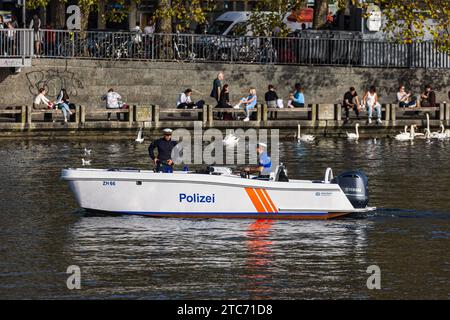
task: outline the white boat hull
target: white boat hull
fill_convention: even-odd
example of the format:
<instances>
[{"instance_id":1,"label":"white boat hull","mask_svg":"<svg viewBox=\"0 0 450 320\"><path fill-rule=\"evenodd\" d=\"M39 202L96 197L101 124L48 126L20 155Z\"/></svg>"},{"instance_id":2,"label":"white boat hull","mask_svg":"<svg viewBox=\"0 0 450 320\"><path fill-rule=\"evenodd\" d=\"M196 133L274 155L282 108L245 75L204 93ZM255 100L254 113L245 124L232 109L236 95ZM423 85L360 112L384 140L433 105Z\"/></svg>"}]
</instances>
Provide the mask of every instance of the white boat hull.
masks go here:
<instances>
[{"instance_id":1,"label":"white boat hull","mask_svg":"<svg viewBox=\"0 0 450 320\"><path fill-rule=\"evenodd\" d=\"M151 171L110 171L102 169L63 169L61 178L67 181L80 207L89 210L111 213L145 215L159 217L238 218L295 219L329 219L357 212L369 211L374 208L355 209L337 183L316 183L300 180L285 182L264 181L233 176L195 174L183 172L167 173L155 173Z\"/></svg>"}]
</instances>

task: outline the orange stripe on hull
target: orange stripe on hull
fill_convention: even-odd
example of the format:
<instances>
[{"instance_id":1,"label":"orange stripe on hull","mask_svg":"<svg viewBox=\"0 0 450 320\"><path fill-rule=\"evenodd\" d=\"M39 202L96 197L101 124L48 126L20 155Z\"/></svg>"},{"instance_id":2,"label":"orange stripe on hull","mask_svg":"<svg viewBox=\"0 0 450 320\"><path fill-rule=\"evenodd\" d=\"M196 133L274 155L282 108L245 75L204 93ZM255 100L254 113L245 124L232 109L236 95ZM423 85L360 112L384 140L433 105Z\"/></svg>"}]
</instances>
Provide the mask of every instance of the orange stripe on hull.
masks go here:
<instances>
[{"instance_id":1,"label":"orange stripe on hull","mask_svg":"<svg viewBox=\"0 0 450 320\"><path fill-rule=\"evenodd\" d=\"M270 205L271 205L273 212L278 212L278 209L277 208L270 197L268 193L265 189L262 189L262 190L264 194L268 200Z\"/></svg>"},{"instance_id":2,"label":"orange stripe on hull","mask_svg":"<svg viewBox=\"0 0 450 320\"><path fill-rule=\"evenodd\" d=\"M249 197L258 213L266 213L266 211L259 199L254 189L252 188L245 188L246 191Z\"/></svg>"},{"instance_id":3,"label":"orange stripe on hull","mask_svg":"<svg viewBox=\"0 0 450 320\"><path fill-rule=\"evenodd\" d=\"M266 212L273 213L274 211L271 207L264 194L262 189L255 188L257 189L254 189L266 210Z\"/></svg>"}]
</instances>

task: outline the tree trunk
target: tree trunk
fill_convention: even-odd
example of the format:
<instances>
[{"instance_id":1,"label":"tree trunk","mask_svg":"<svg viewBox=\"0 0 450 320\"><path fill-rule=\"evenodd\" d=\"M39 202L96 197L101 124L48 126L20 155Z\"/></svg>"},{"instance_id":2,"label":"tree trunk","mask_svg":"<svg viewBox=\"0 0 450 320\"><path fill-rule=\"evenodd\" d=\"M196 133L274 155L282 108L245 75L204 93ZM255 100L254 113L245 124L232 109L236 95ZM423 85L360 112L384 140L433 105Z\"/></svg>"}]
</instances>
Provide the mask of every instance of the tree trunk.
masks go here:
<instances>
[{"instance_id":1,"label":"tree trunk","mask_svg":"<svg viewBox=\"0 0 450 320\"><path fill-rule=\"evenodd\" d=\"M66 8L65 3L60 0L51 0L50 4L52 8L51 21L51 23L55 29L64 29L64 28L66 24L66 11L65 13Z\"/></svg>"},{"instance_id":2,"label":"tree trunk","mask_svg":"<svg viewBox=\"0 0 450 320\"><path fill-rule=\"evenodd\" d=\"M97 29L102 30L106 29L106 21L103 16L105 14L106 8L106 0L99 0L98 3L98 10L97 25Z\"/></svg>"},{"instance_id":3,"label":"tree trunk","mask_svg":"<svg viewBox=\"0 0 450 320\"><path fill-rule=\"evenodd\" d=\"M85 31L88 29L88 25L89 19L90 9L91 9L89 5L85 5L80 7L81 15L81 31Z\"/></svg>"},{"instance_id":4,"label":"tree trunk","mask_svg":"<svg viewBox=\"0 0 450 320\"><path fill-rule=\"evenodd\" d=\"M328 1L326 0L315 0L314 3L314 10L313 29L316 29L314 30L324 29L326 25L328 12Z\"/></svg>"},{"instance_id":5,"label":"tree trunk","mask_svg":"<svg viewBox=\"0 0 450 320\"><path fill-rule=\"evenodd\" d=\"M156 26L156 31L159 33L172 33L172 22L170 18L160 18ZM169 7L170 9L171 4L171 0L159 0L158 3L158 7L160 8L164 8Z\"/></svg>"},{"instance_id":6,"label":"tree trunk","mask_svg":"<svg viewBox=\"0 0 450 320\"><path fill-rule=\"evenodd\" d=\"M134 0L130 0L129 13L128 12L129 30L130 30L136 26L137 18L137 8L136 1Z\"/></svg>"}]
</instances>

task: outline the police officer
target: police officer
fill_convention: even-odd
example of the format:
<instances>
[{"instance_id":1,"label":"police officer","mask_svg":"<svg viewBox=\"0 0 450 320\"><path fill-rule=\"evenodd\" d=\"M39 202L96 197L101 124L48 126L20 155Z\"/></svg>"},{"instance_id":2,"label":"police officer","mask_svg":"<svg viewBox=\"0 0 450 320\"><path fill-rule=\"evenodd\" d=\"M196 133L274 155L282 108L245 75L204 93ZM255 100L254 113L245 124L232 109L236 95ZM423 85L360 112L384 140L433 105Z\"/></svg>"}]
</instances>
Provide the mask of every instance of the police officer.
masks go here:
<instances>
[{"instance_id":1,"label":"police officer","mask_svg":"<svg viewBox=\"0 0 450 320\"><path fill-rule=\"evenodd\" d=\"M162 167L163 171L168 172L172 172L172 167L174 163L172 159L172 152L173 148L177 145L177 141L172 140L172 129L164 129L163 132L164 136L161 138L152 142L149 147L148 152L149 150L149 156L156 166L156 172L160 172ZM154 153L155 147L158 151L158 156L156 157Z\"/></svg>"},{"instance_id":2,"label":"police officer","mask_svg":"<svg viewBox=\"0 0 450 320\"><path fill-rule=\"evenodd\" d=\"M258 179L269 179L272 168L271 158L268 155L266 151L267 147L268 146L264 143L258 143L256 150L258 155L258 166L256 167L249 168L245 168L245 171L248 175L253 172L259 173Z\"/></svg>"}]
</instances>

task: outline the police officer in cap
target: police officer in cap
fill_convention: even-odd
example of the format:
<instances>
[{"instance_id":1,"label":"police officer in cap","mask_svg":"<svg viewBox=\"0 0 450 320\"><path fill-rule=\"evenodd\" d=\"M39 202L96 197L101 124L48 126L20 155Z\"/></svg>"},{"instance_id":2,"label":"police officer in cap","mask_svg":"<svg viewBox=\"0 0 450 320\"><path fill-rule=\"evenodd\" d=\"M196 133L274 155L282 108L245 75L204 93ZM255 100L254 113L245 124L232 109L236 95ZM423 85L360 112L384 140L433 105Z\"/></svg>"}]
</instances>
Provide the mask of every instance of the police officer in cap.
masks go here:
<instances>
[{"instance_id":1,"label":"police officer in cap","mask_svg":"<svg viewBox=\"0 0 450 320\"><path fill-rule=\"evenodd\" d=\"M268 180L270 176L270 174L272 170L272 164L271 159L266 152L267 146L265 143L258 143L256 150L258 155L258 166L256 167L251 167L245 168L245 173L246 173L248 177L250 173L257 173L260 175L256 179Z\"/></svg>"},{"instance_id":2,"label":"police officer in cap","mask_svg":"<svg viewBox=\"0 0 450 320\"><path fill-rule=\"evenodd\" d=\"M161 165L164 172L172 172L172 167L174 163L172 159L172 149L176 146L178 142L172 140L172 129L164 129L163 132L164 136L161 138L156 140L151 143L148 150L149 152L149 156L156 166L156 172L161 172ZM157 149L158 151L158 156L155 156L154 150Z\"/></svg>"}]
</instances>

